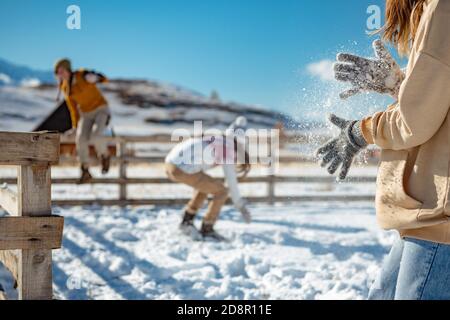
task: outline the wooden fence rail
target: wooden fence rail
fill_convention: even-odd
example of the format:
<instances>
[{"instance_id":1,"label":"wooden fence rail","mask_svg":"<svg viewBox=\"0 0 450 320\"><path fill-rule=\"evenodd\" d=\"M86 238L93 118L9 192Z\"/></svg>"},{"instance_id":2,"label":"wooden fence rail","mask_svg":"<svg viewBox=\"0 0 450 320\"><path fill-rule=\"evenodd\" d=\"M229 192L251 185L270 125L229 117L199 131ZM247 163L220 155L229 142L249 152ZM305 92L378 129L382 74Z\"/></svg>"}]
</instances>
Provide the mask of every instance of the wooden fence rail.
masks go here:
<instances>
[{"instance_id":1,"label":"wooden fence rail","mask_svg":"<svg viewBox=\"0 0 450 320\"><path fill-rule=\"evenodd\" d=\"M369 195L312 195L276 196L276 185L280 183L306 183L329 184L335 183L334 177L319 176L303 177L287 176L259 176L257 177L248 177L244 179L240 179L240 183L265 183L267 192L266 196L250 197L245 198L250 202L255 203L267 203L271 204L276 203L301 202L322 201L347 201L351 202L362 201L373 201L375 196ZM166 178L134 178L120 177L118 178L105 178L93 179L89 184L98 185L119 185L119 193L117 199L79 199L53 200L53 204L61 206L91 205L93 204L109 206L116 205L158 205L160 206L185 204L189 199L187 198L158 198L132 199L128 197L127 188L128 185L141 185L153 184L157 185L166 184L177 184ZM347 182L360 184L365 183L375 183L376 177L362 176L349 178ZM52 185L72 185L77 183L78 178L52 178ZM8 178L1 181L10 184L16 184L16 179Z\"/></svg>"},{"instance_id":2,"label":"wooden fence rail","mask_svg":"<svg viewBox=\"0 0 450 320\"><path fill-rule=\"evenodd\" d=\"M132 178L127 176L127 170L130 166L142 164L151 165L162 165L164 161L164 155L136 155L136 151L133 147L135 143L154 145L155 143L170 144L174 143L169 135L161 135L148 136L127 136L105 137L113 153L112 164L118 166L118 177L93 179L89 184L118 185L118 194L116 199L76 199L56 200L52 202L57 205L87 205L91 204L110 205L168 205L185 203L188 199L177 198L173 199L159 198L131 199L127 191L129 185L150 184L172 184L173 182L166 178ZM335 178L328 176L288 176L266 175L268 176L248 177L240 183L262 183L266 185L266 195L259 197L253 197L247 198L250 202L263 203L319 201L364 201L373 200L373 195L315 195L277 196L276 191L276 186L281 183L304 183L333 184ZM61 150L60 165L78 165L73 138L64 137L61 141ZM281 150L278 160L281 166L297 163L309 163L311 159L292 152ZM52 185L72 185L77 183L78 178L53 178ZM346 181L353 183L374 183L377 178L370 176L352 177ZM299 138L291 135L284 139L289 143L300 141L304 143L308 137ZM8 178L0 181L9 184L17 184L16 179ZM91 165L98 165L98 160L92 156Z\"/></svg>"},{"instance_id":3,"label":"wooden fence rail","mask_svg":"<svg viewBox=\"0 0 450 320\"><path fill-rule=\"evenodd\" d=\"M162 144L167 146L175 143L168 134L149 136L127 136L105 137L113 153L112 164L118 166L118 178L101 178L92 180L90 184L118 185L118 194L116 199L76 199L56 200L52 203L59 205L86 205L90 204L111 205L168 205L185 203L188 199L168 199L164 198L138 199L131 199L127 191L129 185L146 184L172 184L173 182L166 178L132 178L127 176L127 170L130 166L142 164L160 165L164 164L164 154L148 155L149 154L137 155L134 147L138 144L141 151L148 145ZM272 204L277 202L320 201L364 201L373 200L373 195L315 195L277 196L276 191L276 186L281 183L303 183L334 184L334 178L330 176L288 176L266 175L268 176L248 177L240 183L262 183L266 185L267 194L263 196L247 198L252 202L263 202ZM76 157L73 138L63 137L62 141L60 165L78 165ZM280 166L311 162L311 159L294 152L281 149L278 158ZM308 137L289 134L283 138L285 143L304 143L308 142ZM73 185L79 180L75 178L54 178L51 182L55 185ZM376 179L370 176L351 177L347 182L358 183L374 183ZM90 164L97 165L99 161L92 156ZM14 179L4 179L1 181L14 184ZM323 142L328 137L322 137Z\"/></svg>"},{"instance_id":4,"label":"wooden fence rail","mask_svg":"<svg viewBox=\"0 0 450 320\"><path fill-rule=\"evenodd\" d=\"M51 164L58 164L60 147L59 134L46 132L38 133L22 133L0 132L0 165L17 166L17 192L12 191L6 186L0 187L0 206L12 216L0 217L0 260L11 273L16 281L19 299L53 299L52 278L52 249L61 248L63 225L64 221L62 217L52 216L51 205ZM3 299L6 294L2 293Z\"/></svg>"}]
</instances>

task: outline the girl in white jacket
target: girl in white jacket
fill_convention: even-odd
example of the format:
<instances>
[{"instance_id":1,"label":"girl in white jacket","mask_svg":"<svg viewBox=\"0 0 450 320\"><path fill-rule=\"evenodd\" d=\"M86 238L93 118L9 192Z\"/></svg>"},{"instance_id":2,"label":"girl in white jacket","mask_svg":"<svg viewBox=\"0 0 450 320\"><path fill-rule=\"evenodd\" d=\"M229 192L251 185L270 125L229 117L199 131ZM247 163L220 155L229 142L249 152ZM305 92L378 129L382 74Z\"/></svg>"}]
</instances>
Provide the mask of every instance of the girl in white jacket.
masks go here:
<instances>
[{"instance_id":1,"label":"girl in white jacket","mask_svg":"<svg viewBox=\"0 0 450 320\"><path fill-rule=\"evenodd\" d=\"M241 212L246 222L250 223L250 216L244 200L240 195L238 187L237 171L247 174L250 168L248 157L244 147L234 135L229 134L231 130L227 130L227 135L206 136L188 139L174 147L166 158L166 172L170 180L188 185L194 188L194 195L185 208L181 228L188 231L194 227L193 223L195 216L207 198L209 193L213 196L205 215L200 232L203 237L212 237L218 239L223 238L215 232L214 226L219 216L222 207L227 201L229 194L236 209ZM212 177L204 172L221 165L225 179L226 185L220 180ZM247 122L244 117L239 117L229 129L236 130L244 130Z\"/></svg>"}]
</instances>

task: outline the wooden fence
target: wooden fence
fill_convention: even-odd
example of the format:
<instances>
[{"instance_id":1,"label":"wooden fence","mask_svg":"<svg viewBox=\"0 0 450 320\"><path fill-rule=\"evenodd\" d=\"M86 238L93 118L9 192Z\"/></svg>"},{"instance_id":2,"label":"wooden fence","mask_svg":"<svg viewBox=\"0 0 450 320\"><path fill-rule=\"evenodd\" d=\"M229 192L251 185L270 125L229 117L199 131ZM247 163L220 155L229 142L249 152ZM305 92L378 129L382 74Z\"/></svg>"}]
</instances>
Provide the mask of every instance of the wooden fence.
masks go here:
<instances>
[{"instance_id":1,"label":"wooden fence","mask_svg":"<svg viewBox=\"0 0 450 320\"><path fill-rule=\"evenodd\" d=\"M83 205L88 204L111 205L175 205L187 203L188 198L164 199L130 199L127 190L127 185L141 185L148 184L152 185L171 184L174 183L166 178L132 178L127 176L127 167L134 164L149 164L160 165L164 163L164 155L138 156L129 144L175 144L167 134L148 136L123 136L106 138L114 155L112 163L118 166L119 173L117 178L100 178L92 180L92 184L118 185L118 194L116 199L77 199L55 200L53 204L62 205ZM281 183L308 183L331 184L335 183L335 178L331 176L318 176L314 177L302 176L288 176L266 175L268 176L249 177L241 179L241 183L262 183L266 185L266 196L246 198L248 201L256 203L298 202L313 201L374 201L374 195L310 195L276 196L276 186ZM60 165L78 165L74 148L73 140L62 137ZM312 160L297 153L289 152L284 147L279 156L279 162L281 166L297 163L308 163ZM308 138L304 136L286 135L281 142L282 146L290 143L299 144L308 144ZM349 178L347 182L358 183L375 183L375 177L362 176ZM52 184L75 184L78 179L72 178L57 178L52 180ZM91 158L92 164L98 164L97 159ZM372 162L376 161L376 155L371 155ZM321 141L325 141L328 137L322 137ZM14 183L13 179L4 181Z\"/></svg>"},{"instance_id":2,"label":"wooden fence","mask_svg":"<svg viewBox=\"0 0 450 320\"><path fill-rule=\"evenodd\" d=\"M167 179L162 171L162 177L152 178L134 178L127 176L127 168L132 165L146 164L155 165L162 165L164 161L164 154L138 155L132 145L152 145L156 144L167 145L176 143L168 135L161 134L149 136L129 136L105 137L109 145L110 150L113 155L112 165L118 166L118 176L114 178L95 178L89 184L106 185L118 185L118 196L113 199L76 199L54 200L52 204L64 206L99 204L97 205L178 205L186 203L189 199L181 197L173 198L157 198L135 199L129 197L128 185L155 185L156 188L162 184L174 184L171 180ZM239 181L245 184L265 184L266 194L262 196L248 197L247 200L254 203L275 203L321 201L374 201L374 195L328 195L307 195L283 196L277 195L277 184L326 184L331 185L335 183L335 178L331 176L288 176L266 175L264 176L251 176ZM61 136L61 152L59 165L66 166L78 166L73 138ZM279 157L280 166L295 164L307 164L313 162L310 158L302 156L298 153L288 152L286 148L282 148ZM291 135L283 137L282 145L294 144L299 145L308 143L308 137ZM78 178L52 178L52 185L73 185L77 183ZM376 178L372 176L362 176L360 177L352 177L346 182L357 183L375 183ZM18 183L17 178L0 178L0 183L5 183L13 185ZM373 163L377 161L376 154L370 154L369 162ZM99 165L99 161L94 157L92 152L91 165ZM328 137L322 137L320 141L325 141Z\"/></svg>"},{"instance_id":3,"label":"wooden fence","mask_svg":"<svg viewBox=\"0 0 450 320\"><path fill-rule=\"evenodd\" d=\"M17 193L10 189L5 185L0 188L0 206L11 215L0 219L0 260L12 274L16 281L19 299L53 299L52 278L52 249L61 248L62 234L64 221L62 217L52 216L51 203L51 165L58 163L60 146L59 134L51 133L22 133L0 132L0 165L17 166L18 170L17 181ZM7 298L3 292L0 297Z\"/></svg>"}]
</instances>

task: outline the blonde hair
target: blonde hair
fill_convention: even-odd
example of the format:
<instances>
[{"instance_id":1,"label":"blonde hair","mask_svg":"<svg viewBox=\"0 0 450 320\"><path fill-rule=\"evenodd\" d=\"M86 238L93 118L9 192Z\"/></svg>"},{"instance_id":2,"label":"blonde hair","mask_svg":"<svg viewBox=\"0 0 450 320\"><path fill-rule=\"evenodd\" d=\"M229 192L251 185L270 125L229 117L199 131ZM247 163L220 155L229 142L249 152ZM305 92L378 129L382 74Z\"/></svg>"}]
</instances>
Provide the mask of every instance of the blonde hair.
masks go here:
<instances>
[{"instance_id":1,"label":"blonde hair","mask_svg":"<svg viewBox=\"0 0 450 320\"><path fill-rule=\"evenodd\" d=\"M239 153L244 152L244 163L237 164L236 167L236 171L240 178L242 179L246 178L252 168L250 162L250 157L244 145L241 143L235 138L234 141L234 145L235 153L237 154L241 154Z\"/></svg>"},{"instance_id":2,"label":"blonde hair","mask_svg":"<svg viewBox=\"0 0 450 320\"><path fill-rule=\"evenodd\" d=\"M383 39L391 43L396 46L400 55L405 55L409 54L412 41L414 41L417 31L423 12L423 7L427 0L386 0L386 22L383 28L380 30L383 34Z\"/></svg>"}]
</instances>

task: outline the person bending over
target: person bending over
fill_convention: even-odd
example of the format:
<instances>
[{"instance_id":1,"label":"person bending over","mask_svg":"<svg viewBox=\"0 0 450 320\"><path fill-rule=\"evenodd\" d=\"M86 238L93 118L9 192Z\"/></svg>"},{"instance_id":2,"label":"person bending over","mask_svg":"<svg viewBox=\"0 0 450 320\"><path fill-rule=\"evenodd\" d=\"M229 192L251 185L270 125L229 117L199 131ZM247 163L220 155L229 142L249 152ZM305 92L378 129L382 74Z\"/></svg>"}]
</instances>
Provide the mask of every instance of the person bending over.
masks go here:
<instances>
[{"instance_id":1,"label":"person bending over","mask_svg":"<svg viewBox=\"0 0 450 320\"><path fill-rule=\"evenodd\" d=\"M199 233L204 237L211 237L219 240L223 239L214 229L222 208L228 198L229 194L236 209L241 212L246 222L250 223L250 214L246 207L246 203L240 195L238 187L237 173L247 174L250 169L249 158L244 146L236 136L229 131L245 130L247 120L240 116L230 127L226 135L207 136L187 139L174 147L166 158L166 173L172 181L184 184L194 188L194 195L185 208L180 228L187 233L191 233L194 228L194 219L197 213L209 195L213 196L209 204ZM212 177L205 172L221 165L224 174L226 185L220 180Z\"/></svg>"}]
</instances>

